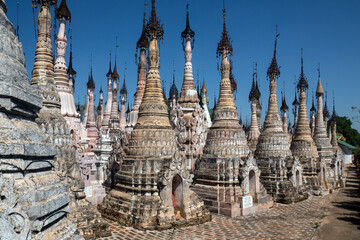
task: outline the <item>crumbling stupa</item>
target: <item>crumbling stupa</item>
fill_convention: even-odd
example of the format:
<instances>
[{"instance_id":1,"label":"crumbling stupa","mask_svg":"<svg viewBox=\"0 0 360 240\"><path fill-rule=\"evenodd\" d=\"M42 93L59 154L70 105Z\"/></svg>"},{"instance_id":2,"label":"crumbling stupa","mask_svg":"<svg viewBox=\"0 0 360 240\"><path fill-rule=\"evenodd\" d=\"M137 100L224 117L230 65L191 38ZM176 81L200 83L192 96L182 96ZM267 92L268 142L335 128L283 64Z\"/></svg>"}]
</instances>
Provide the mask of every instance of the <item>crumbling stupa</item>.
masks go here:
<instances>
[{"instance_id":1,"label":"crumbling stupa","mask_svg":"<svg viewBox=\"0 0 360 240\"><path fill-rule=\"evenodd\" d=\"M28 77L25 67L25 60L21 44L16 36L14 27L7 18L6 14L7 8L4 0L0 0L0 92L0 213L0 239L39 239L43 240L52 239L82 239L77 228L68 220L70 198L66 183L53 168L56 164L54 157L56 153L53 143L47 134L43 133L35 121L42 106L42 99L39 93L34 87L30 86Z\"/></svg>"},{"instance_id":2,"label":"crumbling stupa","mask_svg":"<svg viewBox=\"0 0 360 240\"><path fill-rule=\"evenodd\" d=\"M35 120L45 134L51 139L51 143L55 146L56 152L54 164L54 168L63 181L67 183L67 190L70 194L70 220L75 223L83 236L88 237L98 237L112 235L107 230L108 225L101 217L99 212L85 198L84 183L81 178L79 166L75 157L75 150L72 143L69 127L61 113L61 103L59 95L56 88L54 76L54 68L50 35L52 23L50 13L50 6L57 3L56 1L44 0L39 0L35 3L39 5L39 13L37 22L38 30L38 38L36 47L34 67L32 73L31 85L38 89L43 99L43 105L38 116ZM60 6L66 7L65 0L62 0Z\"/></svg>"}]
</instances>

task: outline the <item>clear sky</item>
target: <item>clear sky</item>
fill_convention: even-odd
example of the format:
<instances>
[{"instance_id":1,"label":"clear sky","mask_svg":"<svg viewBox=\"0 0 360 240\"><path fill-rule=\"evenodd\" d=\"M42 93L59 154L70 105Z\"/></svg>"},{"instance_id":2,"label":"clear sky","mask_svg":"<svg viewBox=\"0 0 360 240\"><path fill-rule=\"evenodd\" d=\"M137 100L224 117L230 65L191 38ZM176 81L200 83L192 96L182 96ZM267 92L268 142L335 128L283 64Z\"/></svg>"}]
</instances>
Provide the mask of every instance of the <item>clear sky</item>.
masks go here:
<instances>
[{"instance_id":1,"label":"clear sky","mask_svg":"<svg viewBox=\"0 0 360 240\"><path fill-rule=\"evenodd\" d=\"M250 107L248 96L252 80L253 62L257 62L260 81L261 99L263 105L262 120L265 116L269 92L266 72L272 58L276 23L280 34L277 54L281 72L281 76L278 82L278 104L284 84L288 106L294 100L294 80L300 73L300 49L304 48L304 71L309 83L308 110L311 106L311 93L316 91L318 61L321 65L321 77L324 89L328 90L328 106L332 110L333 91L335 92L336 110L339 116L348 116L354 123L353 127L360 129L360 119L351 119L357 116L350 106L360 107L360 0L297 0L225 0L227 28L233 41L234 55L234 74L238 84L236 104L243 119L250 118ZM126 77L130 104L134 100L133 95L136 89L137 73L135 58L136 43L141 33L144 8L144 0L108 0L104 1L94 0L66 0L72 15L71 26L73 33L73 66L77 72L75 91L75 101L85 102L86 84L90 69L90 56L93 56L93 73L96 86L95 94L98 98L98 92L102 86L106 97L106 75L109 63L109 50L114 58L116 35L118 39L117 61L121 85L124 78L125 61L127 66ZM216 48L222 32L222 0L189 0L190 24L196 35L195 47L193 51L193 65L195 82L198 68L201 83L204 76L212 108L214 93L218 96L220 74L217 68ZM183 78L184 58L180 35L185 28L186 10L186 0L156 0L156 8L160 19L164 25L164 42L160 47L161 66L160 71L161 78L166 80L167 95L172 81L174 61L176 85L180 91ZM33 66L36 40L34 34L33 12L30 0L6 0L9 18L15 26L17 22L17 2L19 2L19 15L20 37L26 57L26 65L30 78ZM150 4L146 8L147 17L150 11ZM289 115L293 116L290 109Z\"/></svg>"}]
</instances>

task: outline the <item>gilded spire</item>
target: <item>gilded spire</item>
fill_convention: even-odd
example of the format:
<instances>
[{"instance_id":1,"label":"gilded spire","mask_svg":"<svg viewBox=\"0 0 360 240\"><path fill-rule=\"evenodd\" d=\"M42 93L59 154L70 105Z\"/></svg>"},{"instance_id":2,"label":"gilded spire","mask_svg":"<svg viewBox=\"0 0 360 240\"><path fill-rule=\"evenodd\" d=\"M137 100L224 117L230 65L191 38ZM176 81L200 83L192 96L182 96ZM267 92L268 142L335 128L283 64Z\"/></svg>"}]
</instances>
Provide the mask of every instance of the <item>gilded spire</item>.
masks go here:
<instances>
[{"instance_id":1,"label":"gilded spire","mask_svg":"<svg viewBox=\"0 0 360 240\"><path fill-rule=\"evenodd\" d=\"M203 84L201 90L201 92L206 93L207 93L207 89L205 85L205 79L203 79Z\"/></svg>"},{"instance_id":2,"label":"gilded spire","mask_svg":"<svg viewBox=\"0 0 360 240\"><path fill-rule=\"evenodd\" d=\"M318 63L318 69L317 67L318 75L318 82L317 87L316 94L317 98L318 96L322 96L324 92L321 84L320 75L320 63Z\"/></svg>"}]
</instances>

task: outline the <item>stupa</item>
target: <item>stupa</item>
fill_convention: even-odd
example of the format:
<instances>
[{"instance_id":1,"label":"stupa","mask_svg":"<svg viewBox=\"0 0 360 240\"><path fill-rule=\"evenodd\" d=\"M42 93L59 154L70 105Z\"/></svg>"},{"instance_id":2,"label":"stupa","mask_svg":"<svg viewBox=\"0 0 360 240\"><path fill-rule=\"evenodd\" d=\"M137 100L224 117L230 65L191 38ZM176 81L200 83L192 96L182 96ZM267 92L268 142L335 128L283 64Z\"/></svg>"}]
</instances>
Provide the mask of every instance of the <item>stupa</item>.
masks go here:
<instances>
[{"instance_id":1,"label":"stupa","mask_svg":"<svg viewBox=\"0 0 360 240\"><path fill-rule=\"evenodd\" d=\"M70 199L67 182L62 179L53 168L56 163L54 157L56 153L55 148L47 134L44 134L35 121L42 105L42 98L37 90L30 85L25 65L25 59L21 45L15 33L15 28L6 16L7 8L4 0L0 0L0 66L0 152L0 239L69 239L78 240L82 238L74 225L68 219ZM43 8L45 13L40 17L45 17L49 12L45 11L49 6Z\"/></svg>"},{"instance_id":2,"label":"stupa","mask_svg":"<svg viewBox=\"0 0 360 240\"><path fill-rule=\"evenodd\" d=\"M323 115L323 90L320 77L320 68L319 70L319 74L317 87L316 91L317 103L317 109L318 109L316 118L314 134L313 138L315 142L320 159L324 162L324 166L322 166L321 172L326 175L320 176L321 182L325 189L330 188L335 188L336 181L334 165L335 157L332 150L332 146L330 140L327 136L327 132L325 127Z\"/></svg>"},{"instance_id":3,"label":"stupa","mask_svg":"<svg viewBox=\"0 0 360 240\"><path fill-rule=\"evenodd\" d=\"M290 123L288 126L287 112L289 109L286 102L285 92L284 91L284 95L282 99L282 104L280 108L282 115L282 124L283 130L285 134L288 138L289 139L289 143L291 143L291 139L292 137L290 133L289 132L289 127ZM290 147L290 144L289 145Z\"/></svg>"},{"instance_id":4,"label":"stupa","mask_svg":"<svg viewBox=\"0 0 360 240\"><path fill-rule=\"evenodd\" d=\"M315 143L312 137L307 114L306 103L306 95L305 90L308 89L308 83L305 77L303 69L303 64L302 49L301 51L301 71L299 80L297 86L297 88L300 93L299 98L300 102L298 110L298 117L297 122L290 149L291 149L293 156L298 157L302 165L303 169L303 181L307 188L315 194L319 194L320 188L320 182L318 177L318 173L321 169L320 166L323 166L323 163L319 157Z\"/></svg>"},{"instance_id":5,"label":"stupa","mask_svg":"<svg viewBox=\"0 0 360 240\"><path fill-rule=\"evenodd\" d=\"M203 79L203 85L201 89L201 106L203 110L204 119L206 122L207 127L210 128L212 124L210 115L208 107L209 102L207 90L205 83L205 79Z\"/></svg>"},{"instance_id":6,"label":"stupa","mask_svg":"<svg viewBox=\"0 0 360 240\"><path fill-rule=\"evenodd\" d=\"M253 76L251 89L249 95L249 100L251 103L251 120L250 127L247 138L249 144L250 150L254 153L255 149L256 151L256 146L258 142L258 138L260 134L260 131L258 122L257 117L258 117L257 113L258 107L258 100L260 97L255 82L255 76L257 76L257 72L253 72Z\"/></svg>"},{"instance_id":7,"label":"stupa","mask_svg":"<svg viewBox=\"0 0 360 240\"><path fill-rule=\"evenodd\" d=\"M69 216L70 220L74 222L83 236L101 237L109 235L107 228L107 223L101 219L99 212L85 199L84 182L81 178L79 165L76 160L74 147L73 147L69 128L64 118L61 113L61 103L59 95L56 88L54 77L54 68L50 35L52 23L50 13L50 6L57 3L56 1L46 0L39 0L34 2L34 8L38 3L40 8L37 22L38 28L38 38L36 46L34 68L32 72L31 84L38 89L43 99L43 105L38 116L35 120L42 130L50 139L56 150L54 165L55 170L62 180L67 182L68 189L66 189L70 194L70 212ZM62 0L61 6L66 7L65 0Z\"/></svg>"},{"instance_id":8,"label":"stupa","mask_svg":"<svg viewBox=\"0 0 360 240\"><path fill-rule=\"evenodd\" d=\"M164 102L159 71L160 58L158 44L158 40L163 38L164 31L155 9L155 0L152 0L152 10L146 28L146 33L150 40L148 59L149 69L143 98L139 109L138 120L131 134L129 148L116 175L116 185L104 199L103 203L98 207L104 217L141 229L158 229L171 228L174 221L178 225L198 224L210 220L210 216L199 197L189 188L192 181L191 176L185 165L185 157L179 153L176 145L174 132L169 122L168 109Z\"/></svg>"},{"instance_id":9,"label":"stupa","mask_svg":"<svg viewBox=\"0 0 360 240\"><path fill-rule=\"evenodd\" d=\"M108 74L107 72L106 76L108 79L107 97L105 106L104 115L102 122L102 129L101 127L102 132L108 129L109 128L109 124L112 107L112 91L113 93L112 86L113 86L112 79L111 59L111 55L110 53L109 69Z\"/></svg>"},{"instance_id":10,"label":"stupa","mask_svg":"<svg viewBox=\"0 0 360 240\"><path fill-rule=\"evenodd\" d=\"M180 148L185 152L187 159L187 165L191 171L193 171L198 160L203 151L203 148L205 144L207 129L208 128L204 119L203 109L201 108L198 93L195 87L192 66L192 51L194 47L195 36L195 32L190 28L188 4L187 5L186 25L185 29L181 34L182 41L185 58L185 62L183 83L177 103L174 100L171 113L171 120L172 124L177 131L177 140L180 145ZM177 90L175 84L175 75L173 78L173 84L170 90L169 98L171 101L174 97L177 101ZM173 116L181 116L182 119L177 119L179 118ZM178 108L174 105L178 103Z\"/></svg>"},{"instance_id":11,"label":"stupa","mask_svg":"<svg viewBox=\"0 0 360 240\"><path fill-rule=\"evenodd\" d=\"M234 217L249 214L272 206L273 202L270 195L267 195L266 190L259 181L260 173L255 160L250 153L244 131L238 120L238 113L236 108L232 86L230 80L230 71L229 56L233 53L232 42L226 28L225 13L225 9L223 10L224 20L222 36L217 49L217 56L222 57L221 66L221 76L219 98L214 111L214 116L211 128L209 130L203 154L195 170L195 184L192 188L195 192L199 194L210 211L217 213Z\"/></svg>"},{"instance_id":12,"label":"stupa","mask_svg":"<svg viewBox=\"0 0 360 240\"><path fill-rule=\"evenodd\" d=\"M273 195L274 202L291 203L295 201L299 201L307 196L299 194L302 184L302 167L298 159L292 157L292 156L289 146L288 138L284 132L278 109L277 98L277 80L280 76L280 70L277 63L276 55L277 39L278 35L277 34L275 40L274 55L267 71L267 76L269 80L269 87L270 91L268 103L268 109L262 131L259 137L257 147L255 153L255 157L260 170L261 170L261 181L269 193Z\"/></svg>"},{"instance_id":13,"label":"stupa","mask_svg":"<svg viewBox=\"0 0 360 240\"><path fill-rule=\"evenodd\" d=\"M140 51L138 64L137 81L137 86L136 90L134 103L130 113L128 117L129 120L127 121L126 130L129 134L131 132L137 121L138 117L139 108L143 97L145 88L146 72L147 68L146 57L146 49L148 48L149 44L148 37L147 39L146 32L145 17L145 13L144 11L143 25L142 32L136 46L136 49Z\"/></svg>"}]
</instances>

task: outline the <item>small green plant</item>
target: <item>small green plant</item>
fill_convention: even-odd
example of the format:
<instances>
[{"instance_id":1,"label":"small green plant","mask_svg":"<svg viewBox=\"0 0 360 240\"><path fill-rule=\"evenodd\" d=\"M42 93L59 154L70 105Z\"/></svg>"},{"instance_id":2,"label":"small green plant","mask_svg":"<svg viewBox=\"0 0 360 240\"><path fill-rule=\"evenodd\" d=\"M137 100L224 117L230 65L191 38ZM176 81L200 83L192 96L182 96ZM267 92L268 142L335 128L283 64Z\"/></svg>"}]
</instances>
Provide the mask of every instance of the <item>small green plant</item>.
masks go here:
<instances>
[{"instance_id":1,"label":"small green plant","mask_svg":"<svg viewBox=\"0 0 360 240\"><path fill-rule=\"evenodd\" d=\"M320 218L320 219L324 219L326 215L322 215Z\"/></svg>"},{"instance_id":2,"label":"small green plant","mask_svg":"<svg viewBox=\"0 0 360 240\"><path fill-rule=\"evenodd\" d=\"M171 224L173 229L176 229L177 227L177 226L176 222L172 222Z\"/></svg>"},{"instance_id":3,"label":"small green plant","mask_svg":"<svg viewBox=\"0 0 360 240\"><path fill-rule=\"evenodd\" d=\"M313 229L314 227L316 230L319 226L320 228L320 223L319 222L315 222L314 225Z\"/></svg>"},{"instance_id":4,"label":"small green plant","mask_svg":"<svg viewBox=\"0 0 360 240\"><path fill-rule=\"evenodd\" d=\"M124 226L125 226L125 223L121 221L116 222L119 224L117 225Z\"/></svg>"}]
</instances>

